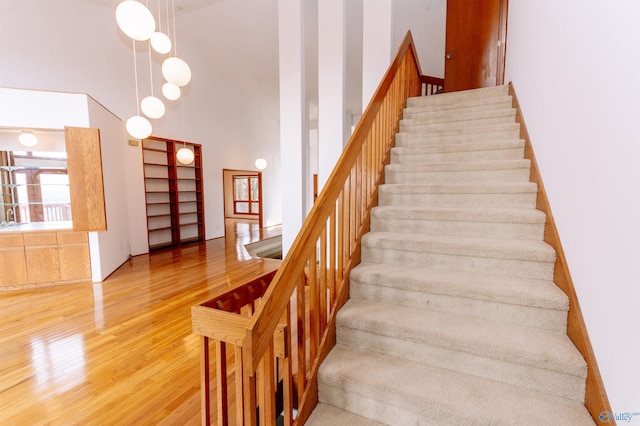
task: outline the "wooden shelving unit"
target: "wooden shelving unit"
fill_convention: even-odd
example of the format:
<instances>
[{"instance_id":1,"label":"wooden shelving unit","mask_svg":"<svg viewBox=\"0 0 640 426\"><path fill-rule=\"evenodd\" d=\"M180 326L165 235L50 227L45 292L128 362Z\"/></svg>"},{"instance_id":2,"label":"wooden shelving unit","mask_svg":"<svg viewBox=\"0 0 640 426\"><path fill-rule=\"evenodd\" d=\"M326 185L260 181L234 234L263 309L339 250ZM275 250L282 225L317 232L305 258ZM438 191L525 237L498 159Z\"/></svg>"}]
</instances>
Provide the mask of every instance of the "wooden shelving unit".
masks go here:
<instances>
[{"instance_id":1,"label":"wooden shelving unit","mask_svg":"<svg viewBox=\"0 0 640 426\"><path fill-rule=\"evenodd\" d=\"M150 249L164 247L193 241L204 240L204 213L201 162L201 145L152 137L142 141L148 235ZM183 165L176 161L176 151L185 145L194 151L195 159L190 165Z\"/></svg>"}]
</instances>

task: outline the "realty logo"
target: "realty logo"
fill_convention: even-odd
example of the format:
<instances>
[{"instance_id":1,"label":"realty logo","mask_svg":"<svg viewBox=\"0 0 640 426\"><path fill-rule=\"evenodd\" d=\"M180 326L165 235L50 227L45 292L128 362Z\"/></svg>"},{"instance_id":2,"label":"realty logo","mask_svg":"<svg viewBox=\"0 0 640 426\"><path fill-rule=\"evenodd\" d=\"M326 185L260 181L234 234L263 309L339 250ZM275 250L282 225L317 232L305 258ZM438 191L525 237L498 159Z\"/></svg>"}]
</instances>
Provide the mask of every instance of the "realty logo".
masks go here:
<instances>
[{"instance_id":1,"label":"realty logo","mask_svg":"<svg viewBox=\"0 0 640 426\"><path fill-rule=\"evenodd\" d=\"M640 412L633 412L613 413L604 411L599 414L599 420L604 423L608 423L612 421L623 421L630 422L636 416L640 416Z\"/></svg>"}]
</instances>

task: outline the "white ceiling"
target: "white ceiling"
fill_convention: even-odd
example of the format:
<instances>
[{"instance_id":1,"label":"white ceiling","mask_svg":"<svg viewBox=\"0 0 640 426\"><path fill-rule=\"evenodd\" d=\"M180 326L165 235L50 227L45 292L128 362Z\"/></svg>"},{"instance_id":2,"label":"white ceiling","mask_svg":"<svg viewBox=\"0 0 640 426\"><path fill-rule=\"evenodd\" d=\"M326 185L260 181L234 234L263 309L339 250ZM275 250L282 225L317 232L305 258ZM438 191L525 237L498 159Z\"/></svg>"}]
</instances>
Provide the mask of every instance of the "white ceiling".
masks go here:
<instances>
[{"instance_id":1,"label":"white ceiling","mask_svg":"<svg viewBox=\"0 0 640 426\"><path fill-rule=\"evenodd\" d=\"M146 4L162 27L162 31L173 37L167 29L172 27L173 11L175 6L176 37L179 57L182 49L186 46L191 54L196 54L235 84L247 92L256 95L261 92L262 102L275 104L278 96L278 0L138 0L142 3ZM115 9L122 0L84 0ZM182 57L189 63L189 57Z\"/></svg>"}]
</instances>

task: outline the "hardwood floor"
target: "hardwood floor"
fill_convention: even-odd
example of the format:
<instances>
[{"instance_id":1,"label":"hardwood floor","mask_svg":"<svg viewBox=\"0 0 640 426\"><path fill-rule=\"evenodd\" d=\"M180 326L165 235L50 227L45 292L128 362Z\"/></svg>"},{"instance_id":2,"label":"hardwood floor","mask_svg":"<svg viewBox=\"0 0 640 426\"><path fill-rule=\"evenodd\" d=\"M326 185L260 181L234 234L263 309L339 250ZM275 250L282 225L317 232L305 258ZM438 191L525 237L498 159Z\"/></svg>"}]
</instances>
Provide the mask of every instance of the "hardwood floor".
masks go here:
<instances>
[{"instance_id":1,"label":"hardwood floor","mask_svg":"<svg viewBox=\"0 0 640 426\"><path fill-rule=\"evenodd\" d=\"M277 268L280 260L250 258L242 245L280 234L280 227L258 230L257 224L247 225L230 221L226 237L134 257L101 283L0 292L0 425L158 425L200 425L200 338L191 332L191 306L204 302L223 290Z\"/></svg>"}]
</instances>

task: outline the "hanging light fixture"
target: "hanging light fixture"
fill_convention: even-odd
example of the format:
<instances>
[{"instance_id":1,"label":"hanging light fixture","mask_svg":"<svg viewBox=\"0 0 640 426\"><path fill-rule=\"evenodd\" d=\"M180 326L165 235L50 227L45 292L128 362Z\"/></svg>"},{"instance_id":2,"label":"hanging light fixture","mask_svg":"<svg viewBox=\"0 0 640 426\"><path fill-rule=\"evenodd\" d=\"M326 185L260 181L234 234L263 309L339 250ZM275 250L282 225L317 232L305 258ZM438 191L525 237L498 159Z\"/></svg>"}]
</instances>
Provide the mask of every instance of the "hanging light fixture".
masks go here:
<instances>
[{"instance_id":1,"label":"hanging light fixture","mask_svg":"<svg viewBox=\"0 0 640 426\"><path fill-rule=\"evenodd\" d=\"M162 88L162 92L166 99L171 100L175 100L179 99L181 95L181 88L169 82L167 82L163 84Z\"/></svg>"},{"instance_id":2,"label":"hanging light fixture","mask_svg":"<svg viewBox=\"0 0 640 426\"><path fill-rule=\"evenodd\" d=\"M146 118L139 115L137 115L129 118L126 123L126 127L127 131L133 138L140 139L144 139L150 136L152 132L152 125Z\"/></svg>"},{"instance_id":3,"label":"hanging light fixture","mask_svg":"<svg viewBox=\"0 0 640 426\"><path fill-rule=\"evenodd\" d=\"M181 87L187 85L191 79L191 71L189 65L182 59L178 57L177 50L176 34L175 15L175 4L172 0L173 36L174 37L173 44L174 55L166 59L165 60L162 65L162 74L166 80L176 86Z\"/></svg>"},{"instance_id":4,"label":"hanging light fixture","mask_svg":"<svg viewBox=\"0 0 640 426\"><path fill-rule=\"evenodd\" d=\"M165 54L170 52L172 45L171 40L168 35L162 32L162 22L161 13L160 0L157 0L158 18L158 31L154 32L151 36L150 41L151 47L157 52L161 54ZM168 15L168 4L167 6L167 17Z\"/></svg>"},{"instance_id":5,"label":"hanging light fixture","mask_svg":"<svg viewBox=\"0 0 640 426\"><path fill-rule=\"evenodd\" d=\"M153 75L151 53L151 48L150 44L148 49L149 57L150 85L151 91L151 95L146 97L142 100L140 108L145 115L150 118L154 119L158 119L165 115L165 107L163 102L158 98L154 96L153 89Z\"/></svg>"},{"instance_id":6,"label":"hanging light fixture","mask_svg":"<svg viewBox=\"0 0 640 426\"><path fill-rule=\"evenodd\" d=\"M258 87L259 85L258 94L259 117L259 128L262 129L262 113L261 90L261 81L262 80L258 79ZM264 157L260 157L255 160L255 165L258 170L264 170L267 166L267 161ZM263 145L262 140L260 140L260 151L263 151L262 147ZM259 133L262 135L262 132Z\"/></svg>"},{"instance_id":7,"label":"hanging light fixture","mask_svg":"<svg viewBox=\"0 0 640 426\"><path fill-rule=\"evenodd\" d=\"M33 132L27 131L21 131L21 132L18 137L19 142L24 146L28 147L32 147L38 144L38 140L36 136Z\"/></svg>"},{"instance_id":8,"label":"hanging light fixture","mask_svg":"<svg viewBox=\"0 0 640 426\"><path fill-rule=\"evenodd\" d=\"M263 158L259 158L255 160L255 165L258 170L264 170L267 166L267 160Z\"/></svg>"},{"instance_id":9,"label":"hanging light fixture","mask_svg":"<svg viewBox=\"0 0 640 426\"><path fill-rule=\"evenodd\" d=\"M134 0L124 0L116 7L116 20L121 30L128 36L134 40L142 41L149 40L155 31L156 25L154 17L146 6L139 2Z\"/></svg>"},{"instance_id":10,"label":"hanging light fixture","mask_svg":"<svg viewBox=\"0 0 640 426\"><path fill-rule=\"evenodd\" d=\"M187 63L183 60L177 57L169 57L162 63L162 73L166 80L176 86L181 87L187 85L191 79L191 70Z\"/></svg>"},{"instance_id":11,"label":"hanging light fixture","mask_svg":"<svg viewBox=\"0 0 640 426\"><path fill-rule=\"evenodd\" d=\"M186 143L185 143L182 148L179 149L176 154L177 161L182 164L185 165L191 164L194 160L195 156L194 152L190 149L186 147Z\"/></svg>"},{"instance_id":12,"label":"hanging light fixture","mask_svg":"<svg viewBox=\"0 0 640 426\"><path fill-rule=\"evenodd\" d=\"M133 40L134 71L136 97L137 111L137 115L131 117L127 120L126 125L127 132L134 138L139 139L144 139L150 136L152 132L152 127L150 122L144 117L140 116L140 107L138 87L138 82L136 58L135 40Z\"/></svg>"}]
</instances>

